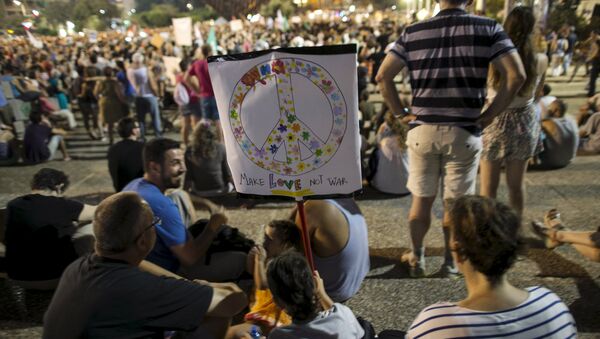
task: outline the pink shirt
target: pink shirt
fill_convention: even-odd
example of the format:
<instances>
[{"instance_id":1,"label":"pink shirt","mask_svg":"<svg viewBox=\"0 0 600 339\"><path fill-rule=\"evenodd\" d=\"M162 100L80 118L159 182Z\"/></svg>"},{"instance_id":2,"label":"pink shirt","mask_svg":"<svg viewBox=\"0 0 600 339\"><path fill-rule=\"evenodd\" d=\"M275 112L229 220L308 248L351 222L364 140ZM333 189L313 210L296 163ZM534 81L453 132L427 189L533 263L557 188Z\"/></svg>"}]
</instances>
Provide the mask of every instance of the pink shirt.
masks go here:
<instances>
[{"instance_id":1,"label":"pink shirt","mask_svg":"<svg viewBox=\"0 0 600 339\"><path fill-rule=\"evenodd\" d=\"M214 93L211 82L208 70L208 65L207 60L204 59L200 60L196 60L192 65L191 69L189 70L189 74L197 77L200 84L200 91L199 95L201 98L210 97L214 97Z\"/></svg>"}]
</instances>

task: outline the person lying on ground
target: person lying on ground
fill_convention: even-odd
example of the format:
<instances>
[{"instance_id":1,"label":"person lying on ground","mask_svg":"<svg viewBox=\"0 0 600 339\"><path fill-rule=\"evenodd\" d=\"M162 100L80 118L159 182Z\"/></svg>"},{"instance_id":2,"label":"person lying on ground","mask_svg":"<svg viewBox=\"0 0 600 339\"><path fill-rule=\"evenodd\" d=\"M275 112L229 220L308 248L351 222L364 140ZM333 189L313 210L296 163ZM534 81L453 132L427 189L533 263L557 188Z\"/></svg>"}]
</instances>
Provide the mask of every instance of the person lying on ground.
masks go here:
<instances>
[{"instance_id":1,"label":"person lying on ground","mask_svg":"<svg viewBox=\"0 0 600 339\"><path fill-rule=\"evenodd\" d=\"M556 209L552 209L545 214L543 224L539 222L532 222L532 228L535 234L543 241L546 248L553 249L564 244L569 244L582 255L595 262L600 262L600 227L595 231L573 231L567 228L563 223L560 217L560 213Z\"/></svg>"}]
</instances>

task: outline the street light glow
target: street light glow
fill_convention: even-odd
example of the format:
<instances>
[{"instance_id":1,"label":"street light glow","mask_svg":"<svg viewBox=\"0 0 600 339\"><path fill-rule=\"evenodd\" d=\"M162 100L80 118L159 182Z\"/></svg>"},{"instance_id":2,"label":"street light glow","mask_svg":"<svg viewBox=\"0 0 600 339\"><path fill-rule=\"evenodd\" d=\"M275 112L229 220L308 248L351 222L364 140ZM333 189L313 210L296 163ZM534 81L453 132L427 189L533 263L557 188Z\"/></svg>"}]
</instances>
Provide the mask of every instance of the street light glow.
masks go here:
<instances>
[{"instance_id":1,"label":"street light glow","mask_svg":"<svg viewBox=\"0 0 600 339\"><path fill-rule=\"evenodd\" d=\"M191 11L191 9L192 11L194 7L193 7L192 3L187 3L186 8L187 6L187 9Z\"/></svg>"},{"instance_id":2,"label":"street light glow","mask_svg":"<svg viewBox=\"0 0 600 339\"><path fill-rule=\"evenodd\" d=\"M17 6L21 6L22 2L21 4L21 1L15 0L13 0L13 4Z\"/></svg>"},{"instance_id":3,"label":"street light glow","mask_svg":"<svg viewBox=\"0 0 600 339\"><path fill-rule=\"evenodd\" d=\"M99 12L99 13L104 15L106 12L104 9L100 9Z\"/></svg>"},{"instance_id":4,"label":"street light glow","mask_svg":"<svg viewBox=\"0 0 600 339\"><path fill-rule=\"evenodd\" d=\"M39 11L34 9L33 11L32 9L32 14L37 17L38 15L39 17L40 13Z\"/></svg>"}]
</instances>

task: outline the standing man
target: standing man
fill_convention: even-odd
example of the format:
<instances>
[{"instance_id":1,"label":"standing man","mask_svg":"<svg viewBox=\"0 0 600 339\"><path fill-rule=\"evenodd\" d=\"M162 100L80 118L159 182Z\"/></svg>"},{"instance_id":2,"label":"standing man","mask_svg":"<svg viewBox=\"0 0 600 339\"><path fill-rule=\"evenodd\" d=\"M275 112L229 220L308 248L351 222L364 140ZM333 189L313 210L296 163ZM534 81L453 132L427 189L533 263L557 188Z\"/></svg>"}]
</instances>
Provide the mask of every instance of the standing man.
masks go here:
<instances>
[{"instance_id":1,"label":"standing man","mask_svg":"<svg viewBox=\"0 0 600 339\"><path fill-rule=\"evenodd\" d=\"M600 72L600 43L599 36L597 31L593 31L590 35L590 48L587 60L586 59L587 63L591 64L590 78L588 86L588 90L587 97L593 97L596 92L596 81Z\"/></svg>"},{"instance_id":2,"label":"standing man","mask_svg":"<svg viewBox=\"0 0 600 339\"><path fill-rule=\"evenodd\" d=\"M162 220L156 226L158 241L146 259L151 262L173 273L179 272L187 278L202 279L212 281L225 281L237 279L244 271L246 266L246 254L242 252L221 252L211 255L210 264L206 265L205 258L207 251L222 225L227 222L227 217L222 212L217 211L211 215L208 225L200 235L195 238L190 234L174 201L164 194L167 189L179 188L184 176L186 169L183 150L181 150L179 142L164 138L156 138L145 144L143 152L144 176L130 182L122 191L136 191L150 206L155 216Z\"/></svg>"},{"instance_id":3,"label":"standing man","mask_svg":"<svg viewBox=\"0 0 600 339\"><path fill-rule=\"evenodd\" d=\"M223 140L215 96L211 82L208 67L207 58L212 55L212 47L207 44L201 47L201 57L193 63L190 69L186 74L184 79L186 84L196 93L200 100L202 116L202 118L210 121L216 125L220 139ZM197 115L196 111L197 109L192 108L192 114ZM192 77L195 77L197 81L192 80Z\"/></svg>"},{"instance_id":4,"label":"standing man","mask_svg":"<svg viewBox=\"0 0 600 339\"><path fill-rule=\"evenodd\" d=\"M140 130L139 123L130 117L124 117L118 123L117 130L122 140L111 146L108 151L108 165L111 178L116 192L120 192L128 183L134 179L142 177L144 173L142 155L144 144L138 140L140 136Z\"/></svg>"},{"instance_id":5,"label":"standing man","mask_svg":"<svg viewBox=\"0 0 600 339\"><path fill-rule=\"evenodd\" d=\"M409 153L409 172L408 187L413 196L409 217L412 251L402 256L402 261L409 263L411 277L424 276L425 265L423 240L430 226L432 206L441 180L444 201L474 192L481 148L481 130L506 108L525 80L525 72L517 51L500 24L491 19L468 14L465 10L472 0L439 0L441 9L437 16L407 27L385 58L376 78L380 85L387 104L396 116L404 115L404 108L395 87L394 77L406 67L410 70L412 93L412 112L415 116L407 137ZM502 82L498 94L483 112L488 66L491 62L500 73ZM442 274L453 275L458 274L449 247L448 214L444 213L443 226L446 249Z\"/></svg>"}]
</instances>

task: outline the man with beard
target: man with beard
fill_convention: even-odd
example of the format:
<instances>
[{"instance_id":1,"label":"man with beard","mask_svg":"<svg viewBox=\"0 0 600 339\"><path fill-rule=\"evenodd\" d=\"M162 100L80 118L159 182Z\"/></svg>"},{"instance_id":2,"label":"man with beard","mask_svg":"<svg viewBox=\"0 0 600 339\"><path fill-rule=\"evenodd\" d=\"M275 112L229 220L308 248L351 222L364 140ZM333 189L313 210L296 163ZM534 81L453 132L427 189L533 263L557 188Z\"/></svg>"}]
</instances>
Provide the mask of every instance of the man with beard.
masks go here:
<instances>
[{"instance_id":1,"label":"man with beard","mask_svg":"<svg viewBox=\"0 0 600 339\"><path fill-rule=\"evenodd\" d=\"M167 138L157 138L147 143L143 150L144 176L130 182L122 191L136 191L150 206L155 216L161 219L160 223L155 226L158 239L153 249L146 259L172 272L178 272L189 279L204 279L212 281L223 281L236 279L244 270L246 259L245 254L238 252L224 252L211 255L210 264L206 265L205 257L208 249L221 226L227 222L227 216L221 211L217 211L212 214L208 223L203 232L195 238L189 233L177 207L173 200L165 195L166 189L179 188L186 170L184 158L184 153L180 148L178 142ZM182 265L184 270L180 271Z\"/></svg>"}]
</instances>

